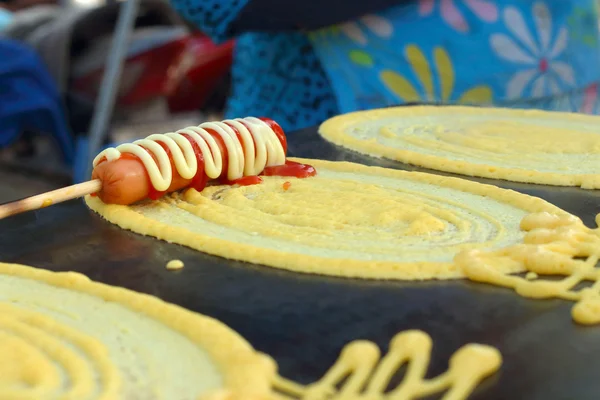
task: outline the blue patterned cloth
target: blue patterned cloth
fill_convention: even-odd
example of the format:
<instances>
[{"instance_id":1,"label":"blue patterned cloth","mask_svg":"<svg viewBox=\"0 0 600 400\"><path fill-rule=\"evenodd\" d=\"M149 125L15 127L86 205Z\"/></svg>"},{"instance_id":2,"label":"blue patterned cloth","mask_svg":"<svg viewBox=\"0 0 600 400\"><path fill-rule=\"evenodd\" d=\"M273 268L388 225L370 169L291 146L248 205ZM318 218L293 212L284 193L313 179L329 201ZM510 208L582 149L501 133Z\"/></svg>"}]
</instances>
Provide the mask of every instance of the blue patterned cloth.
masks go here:
<instances>
[{"instance_id":1,"label":"blue patterned cloth","mask_svg":"<svg viewBox=\"0 0 600 400\"><path fill-rule=\"evenodd\" d=\"M265 115L280 121L286 130L292 130L314 125L337 113L414 102L481 104L598 113L598 83L600 76L600 46L598 38L598 12L596 0L415 0L345 23L307 33L249 33L238 37L233 72L233 93L228 105L227 117L246 115ZM172 0L176 9L218 41L227 39L229 26L249 0Z\"/></svg>"},{"instance_id":2,"label":"blue patterned cloth","mask_svg":"<svg viewBox=\"0 0 600 400\"><path fill-rule=\"evenodd\" d=\"M597 81L600 76L600 59L596 0L550 1L510 0L494 1L423 0L389 9L384 12L365 16L356 21L310 33L311 40L333 86L342 112L392 105L400 102L431 101L456 103L499 104L524 103L583 89Z\"/></svg>"},{"instance_id":3,"label":"blue patterned cloth","mask_svg":"<svg viewBox=\"0 0 600 400\"><path fill-rule=\"evenodd\" d=\"M316 125L338 112L336 101L331 85L307 36L302 33L247 33L237 37L232 72L233 84L225 115L226 118L245 116L264 116L276 120L286 131L290 131ZM171 0L174 7L183 17L194 23L215 41L220 42L231 38L227 31L235 16L246 4L249 0Z\"/></svg>"}]
</instances>

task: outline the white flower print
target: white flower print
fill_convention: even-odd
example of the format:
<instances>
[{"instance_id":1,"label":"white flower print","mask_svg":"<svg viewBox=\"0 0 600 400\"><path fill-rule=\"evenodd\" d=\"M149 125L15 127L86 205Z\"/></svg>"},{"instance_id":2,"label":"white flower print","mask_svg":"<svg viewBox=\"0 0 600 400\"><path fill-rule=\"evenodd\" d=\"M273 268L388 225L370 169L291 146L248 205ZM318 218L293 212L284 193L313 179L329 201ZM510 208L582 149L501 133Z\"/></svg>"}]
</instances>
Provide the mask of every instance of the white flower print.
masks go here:
<instances>
[{"instance_id":1,"label":"white flower print","mask_svg":"<svg viewBox=\"0 0 600 400\"><path fill-rule=\"evenodd\" d=\"M521 98L526 87L531 83L531 93L533 97L539 97L560 92L562 84L575 85L574 71L571 66L564 62L555 60L567 49L568 33L566 26L561 27L552 43L552 17L546 5L542 2L537 2L532 6L533 18L537 33L537 42L532 36L521 13L513 7L507 7L503 13L503 20L505 25L518 41L504 34L495 34L491 36L490 41L491 47L498 56L508 61L523 65L526 69L516 73L509 81L506 94L509 99Z\"/></svg>"},{"instance_id":2,"label":"white flower print","mask_svg":"<svg viewBox=\"0 0 600 400\"><path fill-rule=\"evenodd\" d=\"M361 28L361 25L365 25L368 29L376 35L382 38L388 38L392 36L393 32L393 26L387 19L373 14L362 16L357 22L350 22L342 24L340 27L343 33L356 43L363 46L367 44L367 38Z\"/></svg>"}]
</instances>

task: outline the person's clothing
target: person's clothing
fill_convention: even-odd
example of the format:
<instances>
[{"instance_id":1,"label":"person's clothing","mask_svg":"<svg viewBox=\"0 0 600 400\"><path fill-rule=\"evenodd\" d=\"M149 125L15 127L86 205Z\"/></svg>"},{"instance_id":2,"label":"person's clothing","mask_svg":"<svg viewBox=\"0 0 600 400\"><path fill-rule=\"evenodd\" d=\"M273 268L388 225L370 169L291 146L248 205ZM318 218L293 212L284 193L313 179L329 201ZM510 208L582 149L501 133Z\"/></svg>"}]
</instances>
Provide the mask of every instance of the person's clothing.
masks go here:
<instances>
[{"instance_id":1,"label":"person's clothing","mask_svg":"<svg viewBox=\"0 0 600 400\"><path fill-rule=\"evenodd\" d=\"M32 131L51 135L55 140L66 162L70 163L73 159L73 143L67 125L61 100L55 84L41 61L33 51L20 43L4 39L0 39L0 67L0 148L12 144L24 131Z\"/></svg>"},{"instance_id":2,"label":"person's clothing","mask_svg":"<svg viewBox=\"0 0 600 400\"><path fill-rule=\"evenodd\" d=\"M238 38L233 70L233 93L228 105L227 116L264 115L279 120L287 131L318 124L334 114L413 102L459 103L588 112L597 112L597 86L600 76L600 44L598 38L598 11L596 0L414 0L343 23L309 32L244 33ZM176 9L217 41L229 38L237 17L253 0L172 0Z\"/></svg>"},{"instance_id":3,"label":"person's clothing","mask_svg":"<svg viewBox=\"0 0 600 400\"><path fill-rule=\"evenodd\" d=\"M316 125L338 112L336 100L329 81L324 72L319 61L306 37L300 33L292 34L250 34L242 36L237 40L232 73L232 92L227 105L226 118L254 115L269 117L277 121L286 132Z\"/></svg>"},{"instance_id":4,"label":"person's clothing","mask_svg":"<svg viewBox=\"0 0 600 400\"><path fill-rule=\"evenodd\" d=\"M263 116L275 119L285 130L289 131L318 124L337 112L336 101L329 82L313 49L306 35L300 32L266 33L243 33L237 37L232 70L232 87L225 114L226 118L249 116ZM217 43L230 39L233 33L229 30L236 17L247 4L249 0L171 0L174 7L184 18L196 25Z\"/></svg>"}]
</instances>

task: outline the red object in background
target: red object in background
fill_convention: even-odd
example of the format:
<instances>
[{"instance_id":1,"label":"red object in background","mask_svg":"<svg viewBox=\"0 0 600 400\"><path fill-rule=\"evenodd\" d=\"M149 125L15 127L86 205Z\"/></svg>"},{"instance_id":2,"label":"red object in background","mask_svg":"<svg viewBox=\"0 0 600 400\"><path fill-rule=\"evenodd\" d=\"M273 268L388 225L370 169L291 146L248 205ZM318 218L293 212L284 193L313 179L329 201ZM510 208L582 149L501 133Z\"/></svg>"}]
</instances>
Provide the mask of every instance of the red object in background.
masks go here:
<instances>
[{"instance_id":1,"label":"red object in background","mask_svg":"<svg viewBox=\"0 0 600 400\"><path fill-rule=\"evenodd\" d=\"M234 42L232 41L217 45L202 33L195 32L127 57L121 77L119 95L116 106L128 108L147 103L158 98L166 98L170 113L196 111L203 108L222 82L227 79L231 67ZM79 94L92 99L97 95L104 71L101 66L74 77L71 88Z\"/></svg>"},{"instance_id":2,"label":"red object in background","mask_svg":"<svg viewBox=\"0 0 600 400\"><path fill-rule=\"evenodd\" d=\"M223 80L227 79L233 60L234 41L230 41L220 45L216 45L205 36L194 36L192 40L187 41L185 50L181 55L181 61L172 65L178 72L173 72L171 78L171 91L168 96L169 109L172 113L201 109Z\"/></svg>"}]
</instances>

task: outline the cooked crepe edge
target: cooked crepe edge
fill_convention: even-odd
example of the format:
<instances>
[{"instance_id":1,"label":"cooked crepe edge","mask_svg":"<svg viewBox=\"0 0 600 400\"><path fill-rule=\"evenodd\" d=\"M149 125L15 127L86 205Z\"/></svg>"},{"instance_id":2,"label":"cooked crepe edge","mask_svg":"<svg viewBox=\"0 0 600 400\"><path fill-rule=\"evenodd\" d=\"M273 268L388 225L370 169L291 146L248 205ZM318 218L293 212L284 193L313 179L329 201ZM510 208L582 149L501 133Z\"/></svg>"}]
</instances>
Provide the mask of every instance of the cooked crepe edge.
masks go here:
<instances>
[{"instance_id":1,"label":"cooked crepe edge","mask_svg":"<svg viewBox=\"0 0 600 400\"><path fill-rule=\"evenodd\" d=\"M510 113L539 118L562 120L568 119L574 122L600 123L600 118L596 116L578 114L563 112L553 112L541 110L518 110L506 108L495 108L460 106L405 106L352 112L327 119L318 128L318 132L324 139L335 144L363 154L378 158L384 158L429 169L462 175L525 183L531 183L555 186L567 186L580 187L586 189L600 189L600 174L570 174L535 171L509 167L495 166L445 158L441 156L431 155L408 150L389 147L381 144L376 141L367 141L355 138L345 133L346 128L355 124L390 116L427 116L443 114L452 114L475 115L484 112L489 115L505 115Z\"/></svg>"}]
</instances>

